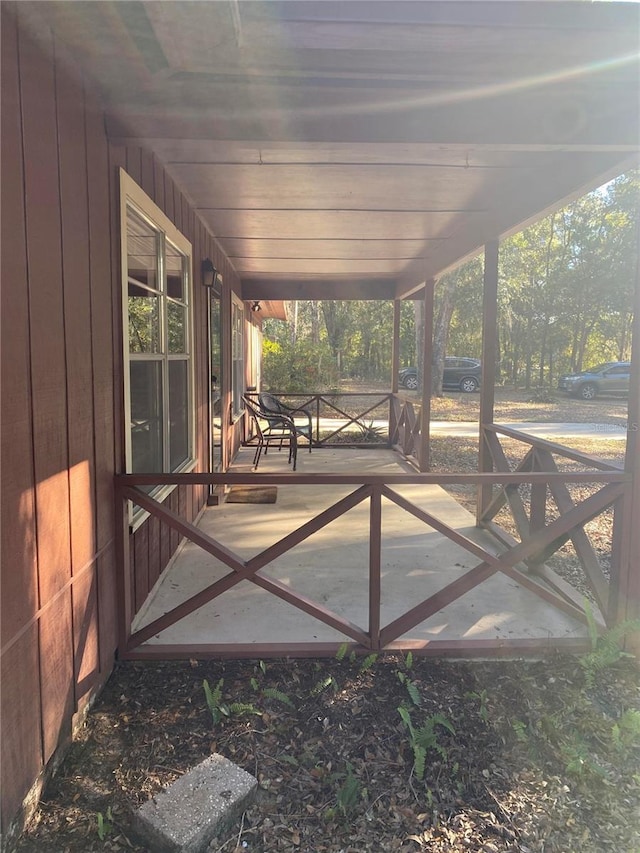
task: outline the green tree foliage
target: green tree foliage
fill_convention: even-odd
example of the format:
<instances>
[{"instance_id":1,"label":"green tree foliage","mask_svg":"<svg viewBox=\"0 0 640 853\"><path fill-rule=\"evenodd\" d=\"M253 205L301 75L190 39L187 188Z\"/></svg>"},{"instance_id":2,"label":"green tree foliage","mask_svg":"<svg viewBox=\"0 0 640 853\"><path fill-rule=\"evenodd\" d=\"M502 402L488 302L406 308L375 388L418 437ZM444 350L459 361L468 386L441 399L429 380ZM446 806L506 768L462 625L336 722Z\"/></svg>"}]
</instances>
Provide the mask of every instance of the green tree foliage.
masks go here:
<instances>
[{"instance_id":1,"label":"green tree foliage","mask_svg":"<svg viewBox=\"0 0 640 853\"><path fill-rule=\"evenodd\" d=\"M303 393L313 391L325 391L339 387L340 377L328 347L324 343L315 344L309 339L301 338L294 344L286 338L280 342L265 338L263 345L263 384L265 388L277 392Z\"/></svg>"},{"instance_id":2,"label":"green tree foliage","mask_svg":"<svg viewBox=\"0 0 640 853\"><path fill-rule=\"evenodd\" d=\"M633 291L637 265L636 225L640 207L640 177L630 172L502 242L500 252L497 358L497 378L506 383L524 386L554 385L560 372L583 369L596 362L630 358ZM342 376L390 384L393 324L392 302L364 301L296 302L289 327L279 321L265 320L264 383L274 391L324 391L338 388ZM438 393L439 375L445 355L481 356L483 268L480 256L441 277L435 291L433 349L434 393ZM400 366L421 365L422 343L421 315L410 300L401 304L400 341ZM140 326L149 321L140 317Z\"/></svg>"},{"instance_id":3,"label":"green tree foliage","mask_svg":"<svg viewBox=\"0 0 640 853\"><path fill-rule=\"evenodd\" d=\"M636 226L640 201L640 180L637 173L631 173L586 196L504 241L500 247L498 321L498 376L503 382L523 386L554 385L560 373L581 369L605 360L623 360L630 357L633 289L637 259ZM442 278L436 291L436 317L441 294L447 291L455 304L447 334L447 354L480 356L482 320L482 260L477 258Z\"/></svg>"},{"instance_id":4,"label":"green tree foliage","mask_svg":"<svg viewBox=\"0 0 640 853\"><path fill-rule=\"evenodd\" d=\"M629 358L635 259L637 254L635 230L640 196L640 183L635 173L620 178L508 239L501 245L499 318L502 363L511 381L529 386L533 384L553 384L559 374L568 370L580 370L594 362Z\"/></svg>"},{"instance_id":5,"label":"green tree foliage","mask_svg":"<svg viewBox=\"0 0 640 853\"><path fill-rule=\"evenodd\" d=\"M390 383L392 354L391 345L393 330L393 304L389 301L341 301L320 303L299 301L288 313L295 320L286 325L280 321L266 320L264 324L263 367L263 384L274 391L304 392L311 391L325 391L339 388L341 376L375 382ZM415 358L413 309L411 302L401 304L400 356L402 365L414 364Z\"/></svg>"}]
</instances>

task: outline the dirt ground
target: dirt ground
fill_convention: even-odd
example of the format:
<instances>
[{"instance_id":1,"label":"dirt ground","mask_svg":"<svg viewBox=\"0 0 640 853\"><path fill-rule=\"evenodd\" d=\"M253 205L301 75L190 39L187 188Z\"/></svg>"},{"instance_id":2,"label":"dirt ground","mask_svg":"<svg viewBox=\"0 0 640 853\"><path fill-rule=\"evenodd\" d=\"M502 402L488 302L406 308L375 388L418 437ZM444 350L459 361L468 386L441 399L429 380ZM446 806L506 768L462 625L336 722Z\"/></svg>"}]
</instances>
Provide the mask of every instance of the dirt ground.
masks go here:
<instances>
[{"instance_id":1,"label":"dirt ground","mask_svg":"<svg viewBox=\"0 0 640 853\"><path fill-rule=\"evenodd\" d=\"M636 662L621 654L613 636L598 640L593 633L593 652L580 658L554 657L544 662L449 662L405 657L341 656L326 660L120 663L45 792L40 810L24 835L8 849L13 853L92 853L96 851L145 851L131 831L131 813L139 805L216 750L259 778L259 796L234 830L211 844L212 853L299 851L303 853L353 853L399 851L519 853L640 853L640 685ZM626 402L600 399L589 403L565 399L532 401L531 396L497 393L496 421L567 420L626 426ZM439 470L473 468L478 450L469 439L439 439L433 444L434 464ZM477 419L478 395L449 395L433 402L433 418ZM584 450L620 459L625 442L594 439ZM609 537L606 518L596 536Z\"/></svg>"},{"instance_id":2,"label":"dirt ground","mask_svg":"<svg viewBox=\"0 0 640 853\"><path fill-rule=\"evenodd\" d=\"M235 829L211 844L210 853L297 851L304 853L352 853L398 851L517 853L636 853L640 848L640 700L636 670L624 659L606 662L602 650L590 662L558 657L544 663L434 661L409 657L284 661L128 663L119 665L60 769L49 785L36 821L13 850L20 853L91 853L99 851L144 851L131 832L130 818L132 810L213 752L220 752L257 777L260 795ZM205 698L204 681L215 695L210 709Z\"/></svg>"},{"instance_id":3,"label":"dirt ground","mask_svg":"<svg viewBox=\"0 0 640 853\"><path fill-rule=\"evenodd\" d=\"M514 391L500 388L495 391L495 422L572 422L604 424L612 428L616 426L626 427L628 406L626 399L613 397L599 397L591 401L585 401L570 397L560 392L546 392ZM470 420L477 420L479 416L479 394L453 394L449 393L442 397L433 399L431 411L433 419Z\"/></svg>"}]
</instances>

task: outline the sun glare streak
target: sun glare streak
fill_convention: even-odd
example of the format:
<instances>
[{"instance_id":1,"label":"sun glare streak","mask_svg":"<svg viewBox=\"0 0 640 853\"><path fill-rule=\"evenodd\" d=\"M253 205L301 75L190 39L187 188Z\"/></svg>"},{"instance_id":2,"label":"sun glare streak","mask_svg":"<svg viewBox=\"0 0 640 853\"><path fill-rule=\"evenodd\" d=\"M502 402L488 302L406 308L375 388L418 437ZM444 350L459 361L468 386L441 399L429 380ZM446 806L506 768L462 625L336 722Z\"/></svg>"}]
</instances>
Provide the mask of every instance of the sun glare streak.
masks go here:
<instances>
[{"instance_id":1,"label":"sun glare streak","mask_svg":"<svg viewBox=\"0 0 640 853\"><path fill-rule=\"evenodd\" d=\"M411 108L447 106L513 94L612 70L636 63L640 60L640 50L623 56L584 64L496 83L483 84L454 90L424 93L413 97L388 99L371 103L348 103L317 106L300 104L295 105L295 116L316 117L399 112ZM282 115L281 105L255 109L251 111L252 118L256 118L256 112L263 117ZM234 109L234 115L238 117L239 111Z\"/></svg>"}]
</instances>

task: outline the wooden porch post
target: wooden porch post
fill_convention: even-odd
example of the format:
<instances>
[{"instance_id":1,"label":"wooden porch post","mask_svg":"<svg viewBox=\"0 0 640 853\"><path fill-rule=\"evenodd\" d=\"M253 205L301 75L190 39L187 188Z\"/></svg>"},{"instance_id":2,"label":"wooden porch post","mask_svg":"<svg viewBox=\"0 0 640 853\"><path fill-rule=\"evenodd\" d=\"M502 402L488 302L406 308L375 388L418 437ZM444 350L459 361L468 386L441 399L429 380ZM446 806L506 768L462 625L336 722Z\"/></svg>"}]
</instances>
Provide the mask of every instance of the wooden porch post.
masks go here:
<instances>
[{"instance_id":1,"label":"wooden porch post","mask_svg":"<svg viewBox=\"0 0 640 853\"><path fill-rule=\"evenodd\" d=\"M633 620L640 618L640 525L637 521L640 517L640 219L636 231L636 265L629 396L628 401L628 428L625 461L625 470L631 477L631 484L625 495L624 502L618 501L615 508L610 603L610 620L614 622L626 619ZM628 647L636 656L640 655L640 630L628 638Z\"/></svg>"},{"instance_id":2,"label":"wooden porch post","mask_svg":"<svg viewBox=\"0 0 640 853\"><path fill-rule=\"evenodd\" d=\"M420 443L418 456L419 472L426 472L430 470L430 422L432 375L432 347L435 279L430 279L425 282L424 299L424 325L422 371L422 398L420 432Z\"/></svg>"},{"instance_id":3,"label":"wooden porch post","mask_svg":"<svg viewBox=\"0 0 640 853\"><path fill-rule=\"evenodd\" d=\"M398 416L399 404L396 398L399 387L399 382L398 375L400 360L399 346L400 328L401 300L395 299L393 303L393 324L391 393L389 401L389 418L388 439L390 448L393 444L394 438L397 434L398 424Z\"/></svg>"},{"instance_id":4,"label":"wooden porch post","mask_svg":"<svg viewBox=\"0 0 640 853\"><path fill-rule=\"evenodd\" d=\"M222 364L220 392L221 396L220 402L221 408L221 471L226 472L229 468L231 456L231 450L230 446L231 438L230 422L231 410L232 362L232 313L231 306L232 300L229 276L224 276L221 291L220 317L221 325L220 335Z\"/></svg>"},{"instance_id":5,"label":"wooden porch post","mask_svg":"<svg viewBox=\"0 0 640 853\"><path fill-rule=\"evenodd\" d=\"M483 326L482 331L482 373L479 427L479 473L491 472L493 468L492 459L488 446L485 442L483 428L485 424L493 423L494 417L496 345L497 335L497 297L498 275L498 257L499 241L495 240L486 244L484 248ZM491 500L492 490L491 485L479 486L477 498L477 524Z\"/></svg>"}]
</instances>

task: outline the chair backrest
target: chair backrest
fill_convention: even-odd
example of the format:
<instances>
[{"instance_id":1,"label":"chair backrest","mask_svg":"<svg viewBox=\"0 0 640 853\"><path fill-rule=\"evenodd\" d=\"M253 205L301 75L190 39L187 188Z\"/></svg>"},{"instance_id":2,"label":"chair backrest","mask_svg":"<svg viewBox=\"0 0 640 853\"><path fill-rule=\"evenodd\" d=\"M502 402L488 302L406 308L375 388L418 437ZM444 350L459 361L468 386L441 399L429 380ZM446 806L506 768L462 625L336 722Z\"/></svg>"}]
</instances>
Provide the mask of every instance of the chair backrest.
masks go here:
<instances>
[{"instance_id":1,"label":"chair backrest","mask_svg":"<svg viewBox=\"0 0 640 853\"><path fill-rule=\"evenodd\" d=\"M247 395L243 395L243 399L246 407L250 414L253 418L261 435L265 434L260 426L258 421L261 419L269 424L269 429L278 428L289 430L294 429L294 424L290 417L283 413L278 413L274 410L266 408L258 401L254 398Z\"/></svg>"},{"instance_id":2,"label":"chair backrest","mask_svg":"<svg viewBox=\"0 0 640 853\"><path fill-rule=\"evenodd\" d=\"M261 391L258 395L259 402L262 409L268 412L279 413L285 413L286 410L277 398L268 392Z\"/></svg>"}]
</instances>

